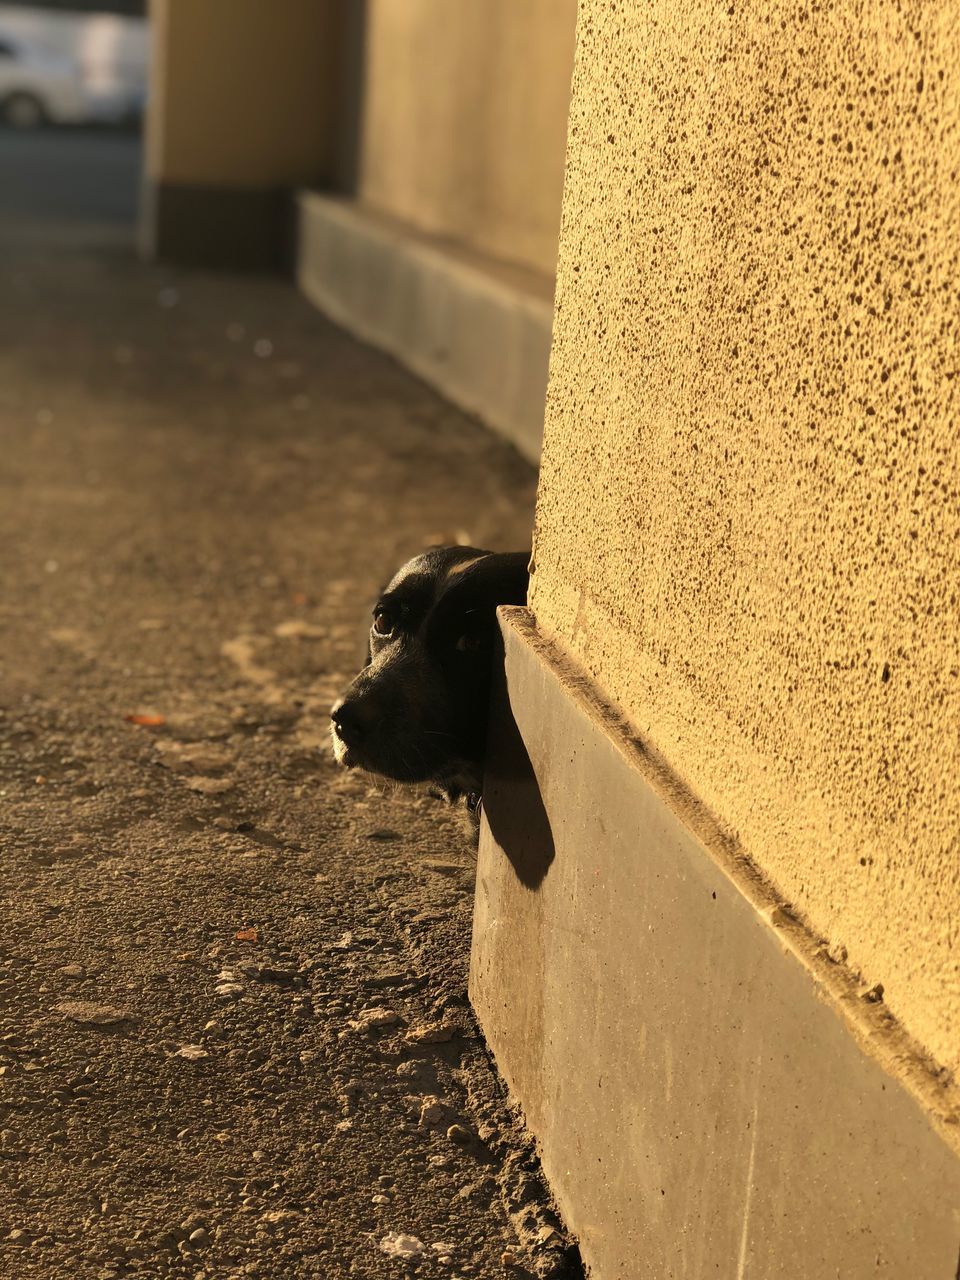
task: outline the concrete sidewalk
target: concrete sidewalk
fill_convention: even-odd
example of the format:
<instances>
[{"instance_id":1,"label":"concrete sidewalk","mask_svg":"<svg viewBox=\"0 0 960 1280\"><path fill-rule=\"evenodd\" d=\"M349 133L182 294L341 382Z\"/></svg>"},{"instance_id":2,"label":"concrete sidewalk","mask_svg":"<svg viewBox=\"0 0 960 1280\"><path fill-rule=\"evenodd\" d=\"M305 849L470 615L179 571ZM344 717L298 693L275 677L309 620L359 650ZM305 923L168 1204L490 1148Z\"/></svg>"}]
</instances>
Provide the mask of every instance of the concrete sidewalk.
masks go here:
<instances>
[{"instance_id":1,"label":"concrete sidewalk","mask_svg":"<svg viewBox=\"0 0 960 1280\"><path fill-rule=\"evenodd\" d=\"M55 239L0 258L0 825L3 920L0 924L0 1274L15 1276L365 1277L559 1274L559 1240L523 1133L504 1101L464 996L475 861L457 822L431 799L379 790L334 768L326 746L328 704L358 666L371 596L395 564L428 543L460 538L503 549L528 543L535 474L516 454L391 363L345 337L279 281L174 275L138 265L125 247L63 249Z\"/></svg>"}]
</instances>

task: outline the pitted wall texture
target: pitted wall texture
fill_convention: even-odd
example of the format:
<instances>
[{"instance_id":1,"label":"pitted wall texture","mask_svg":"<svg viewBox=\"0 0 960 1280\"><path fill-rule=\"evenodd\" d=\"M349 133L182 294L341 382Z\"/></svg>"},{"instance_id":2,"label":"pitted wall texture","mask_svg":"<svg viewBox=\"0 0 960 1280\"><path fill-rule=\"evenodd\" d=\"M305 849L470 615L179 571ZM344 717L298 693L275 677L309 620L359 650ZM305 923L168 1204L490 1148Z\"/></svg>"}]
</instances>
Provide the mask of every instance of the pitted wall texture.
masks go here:
<instances>
[{"instance_id":1,"label":"pitted wall texture","mask_svg":"<svg viewBox=\"0 0 960 1280\"><path fill-rule=\"evenodd\" d=\"M541 627L560 638L814 929L839 948L940 1063L960 1068L960 628L960 447L957 430L960 10L955 4L825 5L581 0L531 605Z\"/></svg>"},{"instance_id":2,"label":"pitted wall texture","mask_svg":"<svg viewBox=\"0 0 960 1280\"><path fill-rule=\"evenodd\" d=\"M372 206L409 222L421 230L448 237L490 255L541 271L552 279L555 269L577 0L459 0L454 18L449 0L368 0L363 58L363 107L360 125L359 195Z\"/></svg>"}]
</instances>

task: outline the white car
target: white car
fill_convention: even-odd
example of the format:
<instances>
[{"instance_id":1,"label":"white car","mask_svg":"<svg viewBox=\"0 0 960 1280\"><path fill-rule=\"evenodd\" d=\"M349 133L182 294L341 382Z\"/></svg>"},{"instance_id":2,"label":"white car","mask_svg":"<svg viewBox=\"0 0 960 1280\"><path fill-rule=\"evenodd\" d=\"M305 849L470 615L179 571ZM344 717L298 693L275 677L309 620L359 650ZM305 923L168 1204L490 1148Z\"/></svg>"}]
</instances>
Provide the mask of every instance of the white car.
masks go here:
<instances>
[{"instance_id":1,"label":"white car","mask_svg":"<svg viewBox=\"0 0 960 1280\"><path fill-rule=\"evenodd\" d=\"M21 129L37 128L47 123L64 124L120 123L134 115L140 105L131 92L97 90L89 85L79 65L66 56L46 50L0 30L0 120L9 126Z\"/></svg>"}]
</instances>

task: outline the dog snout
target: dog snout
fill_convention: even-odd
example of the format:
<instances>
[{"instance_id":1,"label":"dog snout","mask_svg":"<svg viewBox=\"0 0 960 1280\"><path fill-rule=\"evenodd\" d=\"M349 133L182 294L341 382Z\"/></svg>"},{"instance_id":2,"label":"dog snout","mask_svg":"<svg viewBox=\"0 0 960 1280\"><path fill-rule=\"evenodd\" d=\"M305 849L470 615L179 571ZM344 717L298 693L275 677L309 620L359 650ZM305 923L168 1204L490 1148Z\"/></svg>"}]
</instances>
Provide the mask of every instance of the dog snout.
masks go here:
<instances>
[{"instance_id":1,"label":"dog snout","mask_svg":"<svg viewBox=\"0 0 960 1280\"><path fill-rule=\"evenodd\" d=\"M357 747L368 737L377 720L376 710L370 698L344 698L337 702L331 710L331 720L337 733L347 747Z\"/></svg>"}]
</instances>

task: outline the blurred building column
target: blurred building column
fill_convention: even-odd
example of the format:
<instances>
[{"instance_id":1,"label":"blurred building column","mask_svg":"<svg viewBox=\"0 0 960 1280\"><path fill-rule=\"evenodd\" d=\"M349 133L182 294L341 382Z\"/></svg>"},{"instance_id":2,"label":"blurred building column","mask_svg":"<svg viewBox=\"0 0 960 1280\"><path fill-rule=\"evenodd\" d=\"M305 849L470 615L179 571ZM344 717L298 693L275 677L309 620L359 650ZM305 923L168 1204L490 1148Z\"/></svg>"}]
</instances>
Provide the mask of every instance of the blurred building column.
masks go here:
<instances>
[{"instance_id":1,"label":"blurred building column","mask_svg":"<svg viewBox=\"0 0 960 1280\"><path fill-rule=\"evenodd\" d=\"M475 414L532 459L539 458L548 370L570 86L575 44L576 0L344 0L336 194L304 188L299 197L296 275L303 292L335 322L400 360L452 401Z\"/></svg>"},{"instance_id":2,"label":"blurred building column","mask_svg":"<svg viewBox=\"0 0 960 1280\"><path fill-rule=\"evenodd\" d=\"M152 51L140 241L144 256L204 266L265 268L279 264L283 254L287 190L303 184L321 184L329 179L335 150L337 6L327 0L285 0L279 5L256 0L151 0Z\"/></svg>"}]
</instances>

